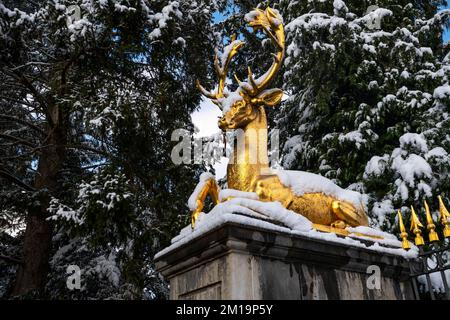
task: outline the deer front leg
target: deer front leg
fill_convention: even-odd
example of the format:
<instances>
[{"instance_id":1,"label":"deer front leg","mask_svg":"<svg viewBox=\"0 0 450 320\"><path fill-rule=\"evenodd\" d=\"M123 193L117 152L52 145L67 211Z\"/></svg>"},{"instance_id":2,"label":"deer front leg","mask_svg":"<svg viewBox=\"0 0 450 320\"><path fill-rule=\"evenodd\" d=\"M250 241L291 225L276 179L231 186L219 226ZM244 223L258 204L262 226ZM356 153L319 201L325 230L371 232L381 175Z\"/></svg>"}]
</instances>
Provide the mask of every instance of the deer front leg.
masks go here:
<instances>
[{"instance_id":1,"label":"deer front leg","mask_svg":"<svg viewBox=\"0 0 450 320\"><path fill-rule=\"evenodd\" d=\"M214 204L218 204L219 202L219 195L218 197L219 192L217 184L215 180L216 179L211 178L205 183L204 184L202 188L198 194L196 201L196 206L195 210L192 211L191 216L191 225L192 229L194 229L196 221L198 217L198 216L202 211L204 207L204 203L207 195L209 194L210 195L212 199Z\"/></svg>"}]
</instances>

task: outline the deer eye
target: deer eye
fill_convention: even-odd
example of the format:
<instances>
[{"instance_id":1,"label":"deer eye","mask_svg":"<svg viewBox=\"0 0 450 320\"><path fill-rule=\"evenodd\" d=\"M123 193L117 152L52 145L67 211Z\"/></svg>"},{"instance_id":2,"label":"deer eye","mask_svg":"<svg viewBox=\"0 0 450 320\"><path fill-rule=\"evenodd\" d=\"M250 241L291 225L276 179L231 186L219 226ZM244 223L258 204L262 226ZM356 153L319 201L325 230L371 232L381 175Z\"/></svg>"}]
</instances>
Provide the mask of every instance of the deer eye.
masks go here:
<instances>
[{"instance_id":1,"label":"deer eye","mask_svg":"<svg viewBox=\"0 0 450 320\"><path fill-rule=\"evenodd\" d=\"M235 106L237 107L235 108L241 108L243 105L243 101L238 101Z\"/></svg>"}]
</instances>

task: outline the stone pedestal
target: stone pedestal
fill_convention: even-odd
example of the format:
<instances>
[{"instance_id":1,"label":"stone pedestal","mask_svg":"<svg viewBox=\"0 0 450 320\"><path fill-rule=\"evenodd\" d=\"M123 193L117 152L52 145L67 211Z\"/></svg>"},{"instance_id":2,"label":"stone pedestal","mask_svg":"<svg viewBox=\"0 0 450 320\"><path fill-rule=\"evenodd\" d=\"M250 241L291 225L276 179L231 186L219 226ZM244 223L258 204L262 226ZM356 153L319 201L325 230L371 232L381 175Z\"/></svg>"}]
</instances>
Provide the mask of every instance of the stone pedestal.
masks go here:
<instances>
[{"instance_id":1,"label":"stone pedestal","mask_svg":"<svg viewBox=\"0 0 450 320\"><path fill-rule=\"evenodd\" d=\"M266 230L231 222L227 222L182 245L159 256L156 260L156 267L170 283L170 299L298 299L302 300L327 299L413 299L413 290L408 278L408 262L401 256L319 239ZM368 289L367 281L372 272L367 274L370 265L378 266L381 270L380 288Z\"/></svg>"}]
</instances>

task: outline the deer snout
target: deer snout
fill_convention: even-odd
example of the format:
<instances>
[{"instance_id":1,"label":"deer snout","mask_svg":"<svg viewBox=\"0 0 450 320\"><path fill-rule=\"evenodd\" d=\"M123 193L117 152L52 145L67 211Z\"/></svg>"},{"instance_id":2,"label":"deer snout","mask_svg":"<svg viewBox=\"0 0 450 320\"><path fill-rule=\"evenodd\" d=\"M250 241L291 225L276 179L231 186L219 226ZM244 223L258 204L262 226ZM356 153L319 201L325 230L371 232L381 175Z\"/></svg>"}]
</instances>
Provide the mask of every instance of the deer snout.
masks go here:
<instances>
[{"instance_id":1,"label":"deer snout","mask_svg":"<svg viewBox=\"0 0 450 320\"><path fill-rule=\"evenodd\" d=\"M219 119L218 124L219 128L223 131L230 129L234 129L236 128L235 124L235 120L231 119L227 119L227 116L223 116L223 117Z\"/></svg>"},{"instance_id":2,"label":"deer snout","mask_svg":"<svg viewBox=\"0 0 450 320\"><path fill-rule=\"evenodd\" d=\"M223 117L219 119L218 124L219 128L222 130L226 130L227 128L227 122L225 116L223 116Z\"/></svg>"}]
</instances>

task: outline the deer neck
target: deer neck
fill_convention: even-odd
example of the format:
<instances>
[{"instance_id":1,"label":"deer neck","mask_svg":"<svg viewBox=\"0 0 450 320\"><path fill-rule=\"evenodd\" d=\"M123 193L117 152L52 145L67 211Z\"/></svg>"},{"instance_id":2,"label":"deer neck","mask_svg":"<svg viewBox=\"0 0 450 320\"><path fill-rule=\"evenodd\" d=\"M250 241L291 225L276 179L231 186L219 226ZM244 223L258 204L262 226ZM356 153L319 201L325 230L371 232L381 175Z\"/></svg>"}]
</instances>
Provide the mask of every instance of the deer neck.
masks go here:
<instances>
[{"instance_id":1,"label":"deer neck","mask_svg":"<svg viewBox=\"0 0 450 320\"><path fill-rule=\"evenodd\" d=\"M267 173L269 169L268 161L267 142L267 120L263 105L259 109L258 116L243 129L237 129L233 149L227 169L227 176L228 188L244 191L251 192L255 190L255 184L260 175Z\"/></svg>"}]
</instances>

